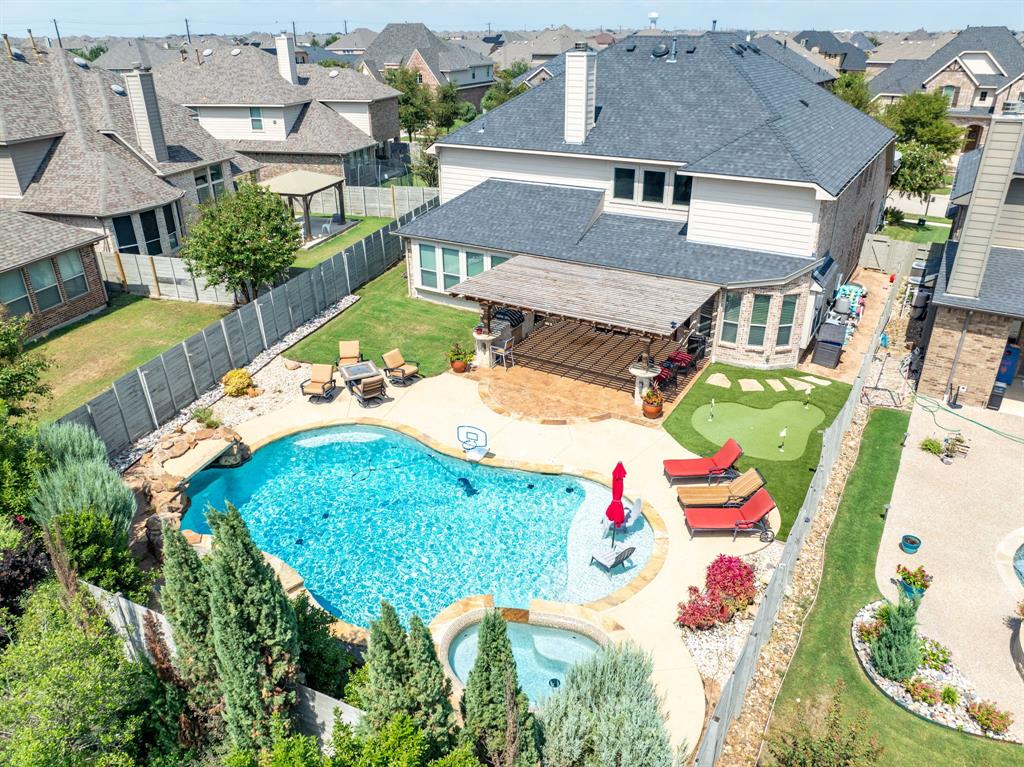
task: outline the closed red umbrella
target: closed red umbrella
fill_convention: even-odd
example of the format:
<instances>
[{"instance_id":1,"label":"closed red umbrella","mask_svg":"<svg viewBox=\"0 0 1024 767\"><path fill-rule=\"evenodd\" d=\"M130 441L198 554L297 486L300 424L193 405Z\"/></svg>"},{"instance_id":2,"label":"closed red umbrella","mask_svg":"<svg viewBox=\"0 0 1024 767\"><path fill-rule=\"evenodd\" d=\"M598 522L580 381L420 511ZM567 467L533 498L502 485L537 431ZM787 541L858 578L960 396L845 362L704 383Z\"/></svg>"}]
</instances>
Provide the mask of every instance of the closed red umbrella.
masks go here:
<instances>
[{"instance_id":1,"label":"closed red umbrella","mask_svg":"<svg viewBox=\"0 0 1024 767\"><path fill-rule=\"evenodd\" d=\"M618 462L612 473L612 494L613 500L621 501L624 489L624 479L627 473L622 463Z\"/></svg>"},{"instance_id":2,"label":"closed red umbrella","mask_svg":"<svg viewBox=\"0 0 1024 767\"><path fill-rule=\"evenodd\" d=\"M615 540L615 530L622 526L625 520L625 510L621 499L623 494L624 486L624 479L627 473L623 465L620 461L613 470L612 479L612 500L605 512L607 518L613 525L612 546L614 546Z\"/></svg>"}]
</instances>

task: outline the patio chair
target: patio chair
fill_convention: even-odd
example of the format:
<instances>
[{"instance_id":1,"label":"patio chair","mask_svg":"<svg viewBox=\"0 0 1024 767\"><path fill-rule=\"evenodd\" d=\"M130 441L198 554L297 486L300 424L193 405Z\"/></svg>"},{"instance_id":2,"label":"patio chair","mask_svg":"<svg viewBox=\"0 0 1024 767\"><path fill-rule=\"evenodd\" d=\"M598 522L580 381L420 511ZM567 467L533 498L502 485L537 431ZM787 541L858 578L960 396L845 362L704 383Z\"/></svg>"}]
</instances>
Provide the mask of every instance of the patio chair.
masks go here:
<instances>
[{"instance_id":1,"label":"patio chair","mask_svg":"<svg viewBox=\"0 0 1024 767\"><path fill-rule=\"evenodd\" d=\"M382 355L384 366L384 373L392 383L402 386L406 385L419 375L419 363L414 360L406 360L397 347Z\"/></svg>"},{"instance_id":2,"label":"patio chair","mask_svg":"<svg viewBox=\"0 0 1024 767\"><path fill-rule=\"evenodd\" d=\"M619 528L615 528L613 523L604 515L600 516L605 527L605 534L613 530L623 530L632 526L642 515L642 508L643 502L641 497L638 496L626 507L624 520L622 524Z\"/></svg>"},{"instance_id":3,"label":"patio chair","mask_svg":"<svg viewBox=\"0 0 1024 767\"><path fill-rule=\"evenodd\" d=\"M592 551L590 563L596 563L609 572L615 568L625 563L632 555L635 551L635 547L629 546L621 549L610 548L606 549L601 547Z\"/></svg>"},{"instance_id":4,"label":"patio chair","mask_svg":"<svg viewBox=\"0 0 1024 767\"><path fill-rule=\"evenodd\" d=\"M492 344L491 348L496 361L501 363L505 369L515 365L513 350L514 339L510 337L500 344Z\"/></svg>"},{"instance_id":5,"label":"patio chair","mask_svg":"<svg viewBox=\"0 0 1024 767\"><path fill-rule=\"evenodd\" d=\"M720 506L686 506L683 510L687 525L692 535L697 532L708 531L731 531L734 540L739 532L760 532L760 540L767 543L773 541L775 536L768 523L768 515L777 506L765 488L761 488L740 507Z\"/></svg>"},{"instance_id":6,"label":"patio chair","mask_svg":"<svg viewBox=\"0 0 1024 767\"><path fill-rule=\"evenodd\" d=\"M680 479L707 479L709 483L713 479L730 479L738 474L732 467L743 453L742 449L736 441L730 438L711 458L680 459L668 460L663 461L664 473L670 484Z\"/></svg>"},{"instance_id":7,"label":"patio chair","mask_svg":"<svg viewBox=\"0 0 1024 767\"><path fill-rule=\"evenodd\" d=\"M331 393L335 390L337 385L334 379L335 366L327 364L312 364L310 378L304 381L301 386L302 394L314 398L327 399Z\"/></svg>"},{"instance_id":8,"label":"patio chair","mask_svg":"<svg viewBox=\"0 0 1024 767\"><path fill-rule=\"evenodd\" d=\"M751 468L731 481L712 485L685 485L677 488L677 500L682 507L692 506L739 506L765 485L765 479L756 468Z\"/></svg>"},{"instance_id":9,"label":"patio chair","mask_svg":"<svg viewBox=\"0 0 1024 767\"><path fill-rule=\"evenodd\" d=\"M357 363L364 360L360 350L360 342L357 340L339 340L339 346L338 367Z\"/></svg>"},{"instance_id":10,"label":"patio chair","mask_svg":"<svg viewBox=\"0 0 1024 767\"><path fill-rule=\"evenodd\" d=\"M367 402L376 399L383 399L386 395L386 385L384 375L379 375L361 379L355 383L352 388L352 392L362 407L368 407Z\"/></svg>"}]
</instances>

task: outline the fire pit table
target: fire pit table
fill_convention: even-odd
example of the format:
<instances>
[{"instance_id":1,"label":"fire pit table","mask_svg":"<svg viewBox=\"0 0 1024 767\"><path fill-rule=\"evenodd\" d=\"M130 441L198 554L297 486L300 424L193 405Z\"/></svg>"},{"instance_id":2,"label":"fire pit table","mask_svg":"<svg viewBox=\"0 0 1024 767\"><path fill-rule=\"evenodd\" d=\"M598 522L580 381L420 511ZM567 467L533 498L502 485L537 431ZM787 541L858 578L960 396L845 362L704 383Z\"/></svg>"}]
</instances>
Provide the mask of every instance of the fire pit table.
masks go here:
<instances>
[{"instance_id":1,"label":"fire pit table","mask_svg":"<svg viewBox=\"0 0 1024 767\"><path fill-rule=\"evenodd\" d=\"M361 380L379 375L380 371L372 361L362 361L342 366L340 366L339 371L347 388L351 391L353 384Z\"/></svg>"}]
</instances>

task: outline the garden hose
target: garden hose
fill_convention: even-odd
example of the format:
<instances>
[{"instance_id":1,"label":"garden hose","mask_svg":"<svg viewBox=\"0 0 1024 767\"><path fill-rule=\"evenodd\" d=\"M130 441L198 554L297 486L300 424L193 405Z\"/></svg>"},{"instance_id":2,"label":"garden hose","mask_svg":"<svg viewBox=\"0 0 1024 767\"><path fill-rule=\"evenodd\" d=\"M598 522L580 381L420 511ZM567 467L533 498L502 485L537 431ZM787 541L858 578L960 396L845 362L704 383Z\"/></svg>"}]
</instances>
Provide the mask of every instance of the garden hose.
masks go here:
<instances>
[{"instance_id":1,"label":"garden hose","mask_svg":"<svg viewBox=\"0 0 1024 767\"><path fill-rule=\"evenodd\" d=\"M930 414L937 428L952 434L960 434L960 429L945 427L938 422L938 414L943 413L957 417L986 430L994 434L1017 444L1024 444L1024 435L1017 435L989 426L946 407L940 401L922 394L915 392L911 395L926 413Z\"/></svg>"}]
</instances>

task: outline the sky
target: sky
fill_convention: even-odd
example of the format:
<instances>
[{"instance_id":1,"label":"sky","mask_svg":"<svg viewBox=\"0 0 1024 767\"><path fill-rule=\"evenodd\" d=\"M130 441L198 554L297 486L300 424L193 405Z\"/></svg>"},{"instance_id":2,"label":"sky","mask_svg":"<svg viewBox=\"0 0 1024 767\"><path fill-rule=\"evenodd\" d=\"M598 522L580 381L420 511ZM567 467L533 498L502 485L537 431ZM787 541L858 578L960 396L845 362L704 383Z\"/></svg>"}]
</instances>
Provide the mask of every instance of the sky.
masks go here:
<instances>
[{"instance_id":1,"label":"sky","mask_svg":"<svg viewBox=\"0 0 1024 767\"><path fill-rule=\"evenodd\" d=\"M295 25L299 33L341 31L346 20L350 30L361 25L378 30L390 21L422 21L434 30L495 29L534 29L563 24L578 28L647 27L648 12L659 13L658 27L669 29L706 29L717 18L719 28L799 31L805 29L908 30L923 26L930 30L946 30L972 25L1003 25L1015 30L1024 29L1024 0L715 0L707 3L688 0L355 0L0 0L0 30L18 38L30 27L36 35L53 35L53 18L57 20L62 35L161 35L184 32L187 17L193 33L243 33L253 31L272 32Z\"/></svg>"}]
</instances>

